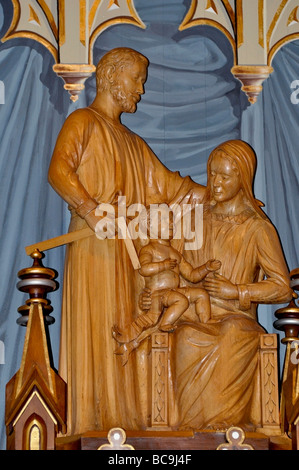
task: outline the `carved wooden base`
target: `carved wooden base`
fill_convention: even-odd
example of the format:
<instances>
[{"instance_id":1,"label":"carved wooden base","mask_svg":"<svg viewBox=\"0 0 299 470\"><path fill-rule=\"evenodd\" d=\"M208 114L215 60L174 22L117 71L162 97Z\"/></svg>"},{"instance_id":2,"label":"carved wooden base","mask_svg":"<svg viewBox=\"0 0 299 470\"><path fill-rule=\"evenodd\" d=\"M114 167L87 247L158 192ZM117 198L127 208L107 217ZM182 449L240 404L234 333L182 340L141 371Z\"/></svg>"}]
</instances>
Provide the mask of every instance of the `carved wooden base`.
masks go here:
<instances>
[{"instance_id":1,"label":"carved wooden base","mask_svg":"<svg viewBox=\"0 0 299 470\"><path fill-rule=\"evenodd\" d=\"M299 422L297 421L296 420L296 425L295 423L292 427L292 450L299 450Z\"/></svg>"},{"instance_id":2,"label":"carved wooden base","mask_svg":"<svg viewBox=\"0 0 299 470\"><path fill-rule=\"evenodd\" d=\"M151 425L152 427L159 426L168 426L168 356L169 352L168 349L169 337L168 333L158 332L152 335L151 367L152 369L152 382L151 386L152 390L151 404L152 402Z\"/></svg>"},{"instance_id":3,"label":"carved wooden base","mask_svg":"<svg viewBox=\"0 0 299 470\"><path fill-rule=\"evenodd\" d=\"M261 388L261 400L262 422L261 428L256 430L270 436L281 435L281 430L279 408L279 395L278 372L277 343L277 334L262 334L260 337L260 366Z\"/></svg>"},{"instance_id":4,"label":"carved wooden base","mask_svg":"<svg viewBox=\"0 0 299 470\"><path fill-rule=\"evenodd\" d=\"M133 446L136 451L139 450L216 450L219 445L227 443L226 434L223 432L203 431L199 432L155 431L126 431L127 440L126 444ZM89 432L79 436L57 438L56 447L57 450L97 450L102 445L107 444L107 432ZM245 434L245 443L252 446L254 450L270 450L270 438L263 434L250 432Z\"/></svg>"}]
</instances>

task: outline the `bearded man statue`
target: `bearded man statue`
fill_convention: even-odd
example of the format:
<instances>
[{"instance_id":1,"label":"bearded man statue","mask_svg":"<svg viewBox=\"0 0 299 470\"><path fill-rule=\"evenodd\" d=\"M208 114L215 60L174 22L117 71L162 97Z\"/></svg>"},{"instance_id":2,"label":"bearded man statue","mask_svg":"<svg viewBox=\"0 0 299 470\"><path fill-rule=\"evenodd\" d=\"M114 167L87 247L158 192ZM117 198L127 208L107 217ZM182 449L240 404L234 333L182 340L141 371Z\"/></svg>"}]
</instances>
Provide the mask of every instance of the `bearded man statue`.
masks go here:
<instances>
[{"instance_id":1,"label":"bearded man statue","mask_svg":"<svg viewBox=\"0 0 299 470\"><path fill-rule=\"evenodd\" d=\"M101 240L95 235L69 244L66 253L63 292L59 373L68 384L68 436L94 430L108 430L115 426L131 429L145 429L149 426L148 405L148 379L146 347L141 347L133 353L125 367L114 353L115 345L111 330L115 324L124 329L138 316L138 298L144 282L138 271L134 270L123 240L116 236ZM49 182L61 197L68 203L71 214L70 231L78 230L89 226L93 231L101 219L96 209L101 202L116 206L119 196L125 197L126 207L136 204L145 205L165 203L170 205L201 202L205 189L192 181L189 177L183 178L177 173L171 172L162 164L144 141L121 123L121 114L125 112L134 113L144 89L148 67L148 60L138 52L127 48L117 48L107 53L100 61L97 67L97 94L92 104L86 108L74 111L67 119L58 137L49 170ZM134 240L136 248L138 254L138 240Z\"/></svg>"}]
</instances>

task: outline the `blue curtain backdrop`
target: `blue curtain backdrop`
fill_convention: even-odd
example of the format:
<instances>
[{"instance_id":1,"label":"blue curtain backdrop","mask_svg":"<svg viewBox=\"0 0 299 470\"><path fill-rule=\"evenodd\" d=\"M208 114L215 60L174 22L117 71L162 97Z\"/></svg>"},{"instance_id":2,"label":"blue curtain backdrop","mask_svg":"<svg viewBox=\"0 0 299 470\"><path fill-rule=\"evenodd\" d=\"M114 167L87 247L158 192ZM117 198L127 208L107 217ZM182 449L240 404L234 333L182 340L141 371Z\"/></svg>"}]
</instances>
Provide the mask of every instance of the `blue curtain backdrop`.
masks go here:
<instances>
[{"instance_id":1,"label":"blue curtain backdrop","mask_svg":"<svg viewBox=\"0 0 299 470\"><path fill-rule=\"evenodd\" d=\"M149 74L145 92L136 114L124 116L123 122L144 138L165 165L204 184L206 180L206 162L210 152L221 141L233 138L242 138L253 145L258 155L258 171L256 181L256 197L264 201L266 211L279 231L290 270L299 266L298 228L299 161L297 151L299 106L291 103L291 82L299 78L299 42L288 44L277 53L274 62L275 71L265 84L263 92L254 106L249 106L246 98L240 90L240 83L229 73L234 61L231 48L225 36L214 28L202 26L180 33L178 28L190 5L190 0L135 0L136 9L146 25L146 30L127 25L115 26L105 31L98 39L94 47L94 64L109 49L120 46L134 47L150 59ZM0 44L0 80L5 84L5 103L0 105L0 256L2 273L0 281L0 340L5 346L5 363L0 365L0 447L4 449L6 444L4 423L5 385L20 366L25 329L16 325L17 309L27 298L16 289L17 271L32 264L23 247L36 241L50 238L66 232L69 219L66 206L47 183L47 171L58 133L67 115L77 108L90 103L95 94L95 78L90 78L86 83L86 87L76 104L71 103L61 81L52 70L55 61L46 49L33 41L20 39ZM54 365L58 364L61 289L50 295L56 321L50 328ZM64 248L47 251L45 264L57 270L60 275L58 280L62 283L64 256ZM10 25L12 6L8 0L0 0L0 38ZM269 332L273 331L273 307L264 307L260 312L260 321Z\"/></svg>"}]
</instances>

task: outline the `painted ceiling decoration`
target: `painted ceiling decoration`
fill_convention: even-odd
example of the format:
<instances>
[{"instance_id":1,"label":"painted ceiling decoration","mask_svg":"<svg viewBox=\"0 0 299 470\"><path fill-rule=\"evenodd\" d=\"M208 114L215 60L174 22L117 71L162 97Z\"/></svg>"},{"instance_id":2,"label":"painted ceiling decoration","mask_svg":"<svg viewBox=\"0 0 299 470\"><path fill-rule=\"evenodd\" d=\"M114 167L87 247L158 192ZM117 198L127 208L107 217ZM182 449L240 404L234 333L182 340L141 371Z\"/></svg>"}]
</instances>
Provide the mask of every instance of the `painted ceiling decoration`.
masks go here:
<instances>
[{"instance_id":1,"label":"painted ceiling decoration","mask_svg":"<svg viewBox=\"0 0 299 470\"><path fill-rule=\"evenodd\" d=\"M12 0L14 9L12 22L5 36L1 39L3 42L15 38L31 38L43 44L52 54L56 62L53 68L56 73L63 78L65 83L64 87L70 94L72 101L76 101L80 92L84 87L85 80L95 71L92 51L95 40L104 30L113 25L123 23L133 24L141 28L146 28L136 12L133 0Z\"/></svg>"},{"instance_id":2,"label":"painted ceiling decoration","mask_svg":"<svg viewBox=\"0 0 299 470\"><path fill-rule=\"evenodd\" d=\"M118 24L131 24L144 29L147 28L135 9L134 0L11 0L14 10L13 17L10 27L2 39L2 42L21 37L33 39L43 44L52 54L55 60L54 71L63 78L65 89L69 91L72 100L76 101L80 92L84 87L85 80L96 70L93 61L93 45L98 36L110 26ZM232 74L242 82L242 88L251 103L255 103L265 81L273 70L272 63L275 54L284 43L299 39L299 0L190 0L190 5L184 18L178 27L180 31L200 25L209 25L218 29L229 39L234 55L234 63Z\"/></svg>"}]
</instances>

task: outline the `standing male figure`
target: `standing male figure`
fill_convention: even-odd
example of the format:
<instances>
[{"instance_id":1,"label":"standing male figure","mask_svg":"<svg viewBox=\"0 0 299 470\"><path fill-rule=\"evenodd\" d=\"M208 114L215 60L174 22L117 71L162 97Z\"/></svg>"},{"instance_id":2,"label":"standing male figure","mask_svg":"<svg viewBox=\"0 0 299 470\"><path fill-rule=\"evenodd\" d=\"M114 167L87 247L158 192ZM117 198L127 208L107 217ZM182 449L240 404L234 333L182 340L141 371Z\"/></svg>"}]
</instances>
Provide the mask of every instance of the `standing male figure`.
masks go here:
<instances>
[{"instance_id":1,"label":"standing male figure","mask_svg":"<svg viewBox=\"0 0 299 470\"><path fill-rule=\"evenodd\" d=\"M68 434L78 434L90 430L108 430L116 425L128 429L142 429L148 425L147 380L147 366L146 355L142 348L134 353L124 368L115 353L111 327L116 324L124 328L136 318L138 296L142 287L142 278L133 268L124 244L124 239L111 239L99 240L95 235L75 242L67 247L64 278L59 372L68 384ZM49 170L49 180L52 186L69 205L71 213L70 231L81 229L89 225L94 231L99 218L96 214L96 207L101 203L116 204L119 195L125 196L127 206L138 203L146 206L159 203L176 204L200 202L203 196L204 188L196 184L189 178L183 178L165 168L142 139L120 123L122 112L134 113L143 92L147 74L148 60L137 52L127 48L117 48L107 53L100 61L97 68L97 96L89 107L75 111L67 119L58 137Z\"/></svg>"}]
</instances>

